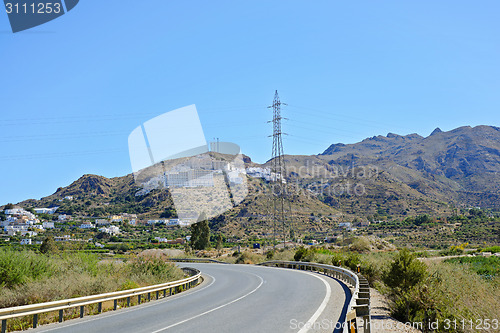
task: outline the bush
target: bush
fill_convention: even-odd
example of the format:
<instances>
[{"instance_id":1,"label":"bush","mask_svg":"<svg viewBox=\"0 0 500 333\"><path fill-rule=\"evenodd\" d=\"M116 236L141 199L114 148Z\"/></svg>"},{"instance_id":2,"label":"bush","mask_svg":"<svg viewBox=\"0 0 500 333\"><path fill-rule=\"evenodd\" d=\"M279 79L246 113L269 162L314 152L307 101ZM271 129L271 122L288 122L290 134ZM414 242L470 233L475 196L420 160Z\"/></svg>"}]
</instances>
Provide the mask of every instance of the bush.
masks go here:
<instances>
[{"instance_id":1,"label":"bush","mask_svg":"<svg viewBox=\"0 0 500 333\"><path fill-rule=\"evenodd\" d=\"M296 251L294 255L294 260L296 261L300 261L309 262L314 261L315 255L314 249L310 248L306 248L302 246L296 250Z\"/></svg>"},{"instance_id":2,"label":"bush","mask_svg":"<svg viewBox=\"0 0 500 333\"><path fill-rule=\"evenodd\" d=\"M248 252L244 252L236 259L235 263L238 264L255 264L261 261L261 257L259 255L252 253Z\"/></svg>"},{"instance_id":3,"label":"bush","mask_svg":"<svg viewBox=\"0 0 500 333\"><path fill-rule=\"evenodd\" d=\"M364 237L358 237L354 239L353 242L350 247L351 250L361 253L369 252L371 248L369 240Z\"/></svg>"},{"instance_id":4,"label":"bush","mask_svg":"<svg viewBox=\"0 0 500 333\"><path fill-rule=\"evenodd\" d=\"M10 288L28 283L29 281L53 274L54 270L48 258L44 256L37 255L33 252L29 251L23 251L19 252L8 249L0 249L0 286Z\"/></svg>"},{"instance_id":5,"label":"bush","mask_svg":"<svg viewBox=\"0 0 500 333\"><path fill-rule=\"evenodd\" d=\"M270 260L273 259L273 258L275 254L274 250L270 250L268 251L267 251L266 255L266 259Z\"/></svg>"},{"instance_id":6,"label":"bush","mask_svg":"<svg viewBox=\"0 0 500 333\"><path fill-rule=\"evenodd\" d=\"M425 264L417 260L413 254L407 249L405 248L400 250L390 265L388 270L383 273L382 279L385 284L392 289L394 293L398 294L408 290L424 280L427 274L427 270Z\"/></svg>"},{"instance_id":7,"label":"bush","mask_svg":"<svg viewBox=\"0 0 500 333\"><path fill-rule=\"evenodd\" d=\"M0 249L0 308L23 305L89 295L167 282L183 278L185 274L172 263L166 262L162 258L140 257L119 265L111 263L102 263L96 255L91 253L66 253L62 255L50 256L29 251L17 251Z\"/></svg>"}]
</instances>

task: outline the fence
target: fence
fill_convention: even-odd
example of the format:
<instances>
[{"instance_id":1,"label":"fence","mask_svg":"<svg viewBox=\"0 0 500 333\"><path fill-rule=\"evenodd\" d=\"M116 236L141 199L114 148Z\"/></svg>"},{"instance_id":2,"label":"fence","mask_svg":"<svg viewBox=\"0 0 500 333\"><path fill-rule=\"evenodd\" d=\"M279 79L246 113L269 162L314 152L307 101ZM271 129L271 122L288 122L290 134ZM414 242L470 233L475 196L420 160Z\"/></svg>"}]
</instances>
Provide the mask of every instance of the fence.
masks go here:
<instances>
[{"instance_id":1,"label":"fence","mask_svg":"<svg viewBox=\"0 0 500 333\"><path fill-rule=\"evenodd\" d=\"M113 301L113 310L118 309L118 300L122 299L126 299L127 307L131 304L131 297L137 297L139 305L143 295L147 295L147 301L151 300L151 293L156 292L156 299L160 299L160 292L163 292L163 297L167 297L167 289L170 296L176 287L177 291L181 289L188 289L198 284L201 274L199 270L192 268L183 268L183 270L191 276L184 279L157 285L95 295L41 303L20 306L0 309L1 333L6 333L7 329L7 320L9 319L33 315L33 329L38 326L39 315L43 313L50 312L59 311L59 322L64 321L64 310L72 308L80 307L80 318L83 318L85 311L85 306L98 303L98 313L101 313L103 309L102 304L105 302Z\"/></svg>"},{"instance_id":2,"label":"fence","mask_svg":"<svg viewBox=\"0 0 500 333\"><path fill-rule=\"evenodd\" d=\"M370 302L370 291L368 281L363 277L357 275L349 270L339 267L328 265L315 263L283 261L268 261L260 264L261 265L288 268L321 272L328 276L338 279L350 287L352 295L347 310L345 321L343 324L344 332L358 333L357 317L363 320L363 333L371 333Z\"/></svg>"}]
</instances>

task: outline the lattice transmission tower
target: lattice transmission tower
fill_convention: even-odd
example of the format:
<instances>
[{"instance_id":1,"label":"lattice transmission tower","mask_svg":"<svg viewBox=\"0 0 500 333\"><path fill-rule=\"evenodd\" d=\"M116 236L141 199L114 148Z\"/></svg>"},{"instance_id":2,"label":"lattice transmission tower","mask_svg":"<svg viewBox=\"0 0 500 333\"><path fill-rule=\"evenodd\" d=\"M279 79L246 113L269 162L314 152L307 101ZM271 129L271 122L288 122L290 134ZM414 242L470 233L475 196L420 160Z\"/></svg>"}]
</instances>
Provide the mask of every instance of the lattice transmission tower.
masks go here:
<instances>
[{"instance_id":1,"label":"lattice transmission tower","mask_svg":"<svg viewBox=\"0 0 500 333\"><path fill-rule=\"evenodd\" d=\"M286 221L291 221L291 207L290 202L287 197L289 193L286 180L287 176L284 154L282 136L286 133L282 133L281 121L286 118L281 117L281 105L287 105L281 102L277 91L276 90L272 106L267 107L273 109L273 118L271 122L273 123L273 135L272 133L273 142L271 162L271 184L272 206L273 238L273 247L275 250L278 231L279 227L284 247L286 246L286 239L289 227L292 234L291 223ZM286 211L287 207L290 210Z\"/></svg>"}]
</instances>

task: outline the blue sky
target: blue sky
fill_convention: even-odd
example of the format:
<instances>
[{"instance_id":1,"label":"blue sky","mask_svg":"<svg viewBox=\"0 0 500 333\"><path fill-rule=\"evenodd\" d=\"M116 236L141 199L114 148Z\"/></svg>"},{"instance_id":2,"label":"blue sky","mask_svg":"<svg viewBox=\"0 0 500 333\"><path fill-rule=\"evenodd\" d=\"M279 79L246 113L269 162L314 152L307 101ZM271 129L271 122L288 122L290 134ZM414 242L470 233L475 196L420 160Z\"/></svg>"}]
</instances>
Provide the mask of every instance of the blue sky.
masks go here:
<instances>
[{"instance_id":1,"label":"blue sky","mask_svg":"<svg viewBox=\"0 0 500 333\"><path fill-rule=\"evenodd\" d=\"M500 93L500 3L496 1L355 1L173 1L155 0L139 1L108 0L104 1L82 1L69 13L53 21L25 32L11 34L6 13L0 13L0 169L2 173L0 204L45 196L88 173L112 177L132 172L126 143L129 133L142 123L165 112L195 103L208 141L215 137L240 144L244 153L258 162L265 162L271 155L270 105L276 88L282 100L290 105L284 109L285 151L291 154L318 154L334 142L353 143L374 135L418 133L426 136L436 127L446 130L465 125L499 125Z\"/></svg>"}]
</instances>

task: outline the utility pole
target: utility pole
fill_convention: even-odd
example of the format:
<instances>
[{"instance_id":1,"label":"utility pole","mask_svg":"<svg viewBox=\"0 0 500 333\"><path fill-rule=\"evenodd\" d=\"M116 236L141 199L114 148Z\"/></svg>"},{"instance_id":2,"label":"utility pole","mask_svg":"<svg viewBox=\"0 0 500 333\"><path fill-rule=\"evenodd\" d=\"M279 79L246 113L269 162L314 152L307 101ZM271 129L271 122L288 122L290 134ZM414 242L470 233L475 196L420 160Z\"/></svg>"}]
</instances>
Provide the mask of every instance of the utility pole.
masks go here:
<instances>
[{"instance_id":1,"label":"utility pole","mask_svg":"<svg viewBox=\"0 0 500 333\"><path fill-rule=\"evenodd\" d=\"M273 135L272 133L273 142L271 164L271 182L273 233L273 248L275 251L276 247L277 229L281 226L282 230L283 246L286 247L286 226L285 205L286 197L288 193L286 179L287 175L284 156L282 137L281 120L285 118L281 118L281 105L287 105L281 102L277 91L276 90L272 106L267 107L273 109L273 118L271 122L273 123Z\"/></svg>"}]
</instances>

